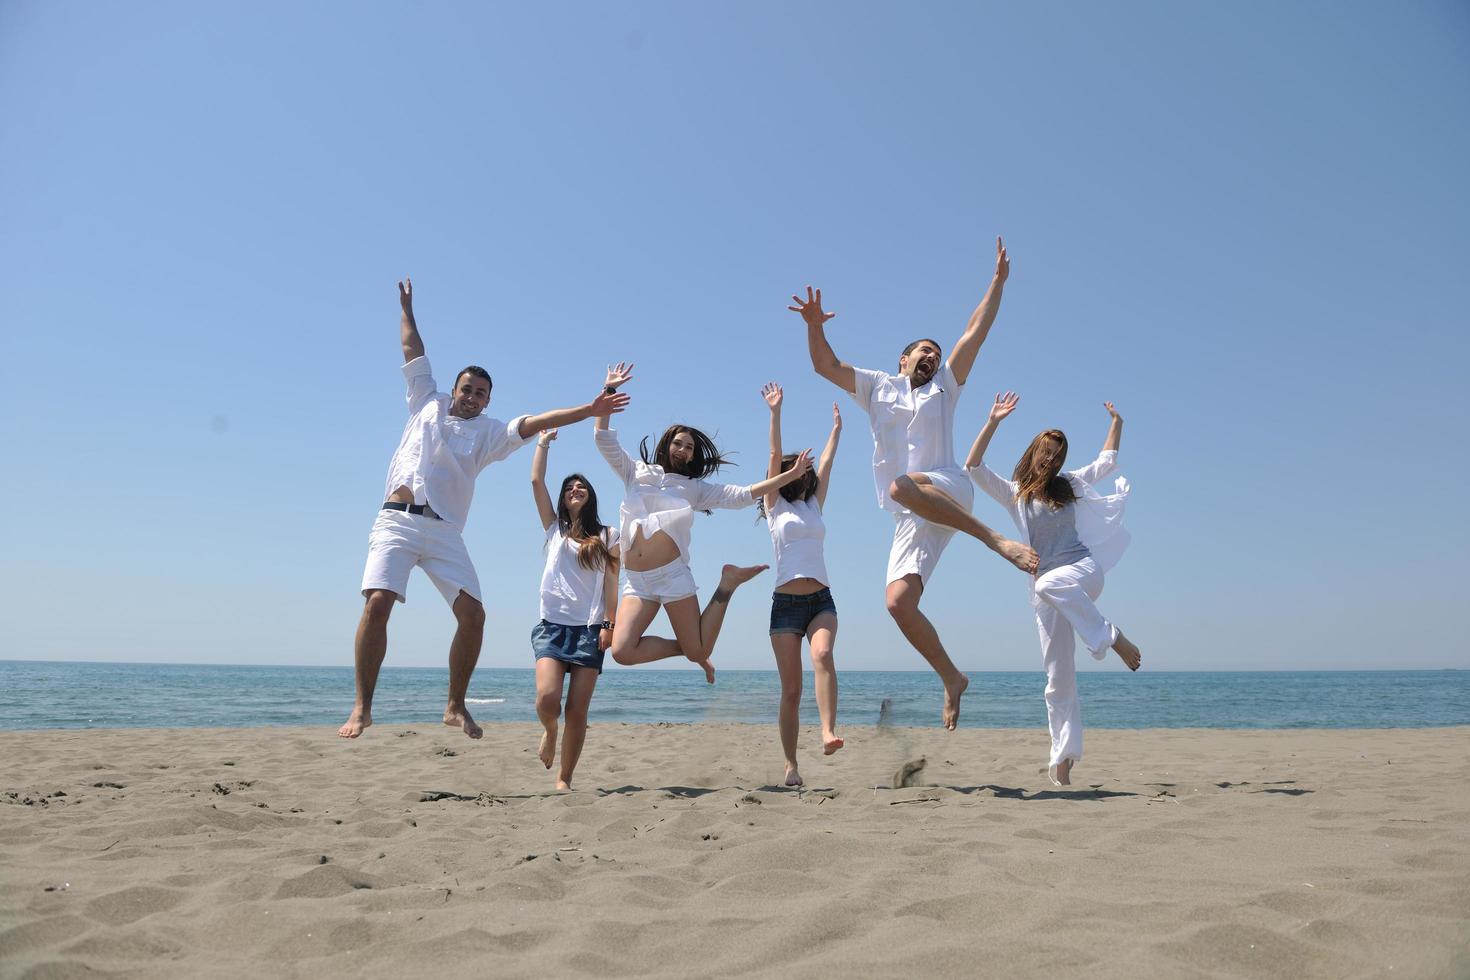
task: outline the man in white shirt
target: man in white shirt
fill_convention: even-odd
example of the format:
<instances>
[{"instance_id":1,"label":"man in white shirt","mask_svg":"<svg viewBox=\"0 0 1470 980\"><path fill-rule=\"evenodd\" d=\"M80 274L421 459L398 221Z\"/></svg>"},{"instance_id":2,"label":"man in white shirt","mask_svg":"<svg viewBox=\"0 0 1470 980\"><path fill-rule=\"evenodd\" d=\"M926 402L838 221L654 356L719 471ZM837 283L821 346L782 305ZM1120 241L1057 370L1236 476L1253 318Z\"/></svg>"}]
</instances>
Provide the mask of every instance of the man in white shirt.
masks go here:
<instances>
[{"instance_id":1,"label":"man in white shirt","mask_svg":"<svg viewBox=\"0 0 1470 980\"><path fill-rule=\"evenodd\" d=\"M837 358L825 336L824 324L836 314L822 312L821 293L808 287L806 301L794 295L792 310L801 314L807 325L810 357L816 372L852 395L869 415L875 446L873 465L879 506L894 514L896 524L889 562L886 592L887 608L906 638L942 677L945 693L942 721L950 731L957 726L960 698L970 681L949 658L933 625L919 609L921 594L948 541L957 529L971 535L1023 571L1035 572L1037 557L1031 548L1001 536L971 515L974 487L952 452L955 408L976 357L996 317L1009 267L1008 254L998 237L995 272L989 287L947 360L941 364L939 343L926 338L912 342L900 355L898 375L853 367Z\"/></svg>"},{"instance_id":2,"label":"man in white shirt","mask_svg":"<svg viewBox=\"0 0 1470 980\"><path fill-rule=\"evenodd\" d=\"M422 568L449 604L459 624L449 652L449 693L443 722L477 739L483 734L465 707L466 690L481 649L485 617L477 575L461 537L479 472L492 463L509 456L540 431L622 411L630 398L607 387L588 405L513 418L508 424L481 414L490 401L491 378L483 368L471 365L458 374L452 394L438 393L413 314L411 279L400 282L401 336L410 417L390 465L383 504L370 535L369 553L361 588L366 601L355 640L356 702L348 720L339 730L339 736L356 739L371 722L371 705L378 674L386 653L387 623L395 601L404 602L409 575L414 566Z\"/></svg>"}]
</instances>

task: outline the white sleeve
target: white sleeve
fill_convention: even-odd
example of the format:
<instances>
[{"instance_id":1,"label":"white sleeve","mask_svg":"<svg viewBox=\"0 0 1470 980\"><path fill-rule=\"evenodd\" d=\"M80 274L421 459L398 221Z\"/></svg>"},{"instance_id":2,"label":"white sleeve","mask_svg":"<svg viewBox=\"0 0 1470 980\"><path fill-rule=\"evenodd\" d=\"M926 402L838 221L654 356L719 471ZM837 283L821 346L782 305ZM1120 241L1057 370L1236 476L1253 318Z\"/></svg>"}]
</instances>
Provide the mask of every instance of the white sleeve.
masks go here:
<instances>
[{"instance_id":1,"label":"white sleeve","mask_svg":"<svg viewBox=\"0 0 1470 980\"><path fill-rule=\"evenodd\" d=\"M610 428L601 430L594 429L594 438L597 449L626 486L632 482L636 471L635 461L622 448L615 429Z\"/></svg>"},{"instance_id":2,"label":"white sleeve","mask_svg":"<svg viewBox=\"0 0 1470 980\"><path fill-rule=\"evenodd\" d=\"M854 389L852 396L865 412L872 413L870 408L875 388L888 377L884 372L854 367Z\"/></svg>"},{"instance_id":3,"label":"white sleeve","mask_svg":"<svg viewBox=\"0 0 1470 980\"><path fill-rule=\"evenodd\" d=\"M1016 485L1002 477L994 471L983 461L968 470L973 481L990 496L1008 510L1013 506L1016 489Z\"/></svg>"},{"instance_id":4,"label":"white sleeve","mask_svg":"<svg viewBox=\"0 0 1470 980\"><path fill-rule=\"evenodd\" d=\"M742 486L710 483L700 480L694 482L696 500L693 504L694 510L739 509L754 505L757 501L752 494L750 485Z\"/></svg>"},{"instance_id":5,"label":"white sleeve","mask_svg":"<svg viewBox=\"0 0 1470 980\"><path fill-rule=\"evenodd\" d=\"M437 392L430 364L426 356L422 355L405 363L402 368L407 384L407 400L409 415L416 415Z\"/></svg>"},{"instance_id":6,"label":"white sleeve","mask_svg":"<svg viewBox=\"0 0 1470 980\"><path fill-rule=\"evenodd\" d=\"M1085 484L1094 485L1114 471L1117 467L1118 450L1103 450L1093 462L1079 469L1070 471L1070 475L1082 480Z\"/></svg>"},{"instance_id":7,"label":"white sleeve","mask_svg":"<svg viewBox=\"0 0 1470 980\"><path fill-rule=\"evenodd\" d=\"M494 419L489 420L490 426L485 445L479 463L479 468L483 469L492 463L506 458L532 440L538 433L534 432L524 437L520 435L520 425L530 415L521 415L504 424Z\"/></svg>"}]
</instances>

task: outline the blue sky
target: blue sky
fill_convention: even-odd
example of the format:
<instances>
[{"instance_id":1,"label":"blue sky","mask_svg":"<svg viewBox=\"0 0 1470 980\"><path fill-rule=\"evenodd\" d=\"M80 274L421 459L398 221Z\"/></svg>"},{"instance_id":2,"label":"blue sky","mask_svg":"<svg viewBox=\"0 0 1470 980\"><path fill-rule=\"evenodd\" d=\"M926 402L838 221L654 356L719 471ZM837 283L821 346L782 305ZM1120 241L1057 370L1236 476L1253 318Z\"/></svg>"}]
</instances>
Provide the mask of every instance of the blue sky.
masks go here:
<instances>
[{"instance_id":1,"label":"blue sky","mask_svg":"<svg viewBox=\"0 0 1470 980\"><path fill-rule=\"evenodd\" d=\"M1007 469L1037 429L1064 427L1078 461L1104 438L1107 398L1123 412L1133 549L1111 577L1102 604L1160 670L1470 666L1458 617L1470 528L1461 505L1470 291L1470 9L1461 3L1217 5L491 4L57 4L16 0L0 6L0 261L6 272L9 349L0 394L13 516L0 557L0 657L348 665L367 534L403 420L395 279L413 274L424 341L441 380L472 360L491 369L498 417L589 400L608 361L635 359L634 406L615 422L630 444L676 420L697 424L739 455L732 483L758 479L764 451L763 381L785 384L788 443L820 446L835 396L849 419L828 499L828 561L840 614L839 667L921 668L882 608L882 576L892 524L872 501L865 417L811 369L789 295L809 282L825 289L835 350L856 365L894 369L901 346L921 334L951 345L989 280L993 236L1004 233L1014 258L1004 305L960 406L961 454L997 389L1018 389L1023 403L995 440L989 459ZM492 622L482 665L527 666L541 560L526 450L483 474L467 531ZM1040 661L1022 578L971 541L954 542L924 600L958 664L969 669L1035 669ZM417 576L390 629L389 665L442 665L453 622L427 580ZM724 560L768 561L770 542L752 510L698 521L693 570L707 591ZM715 660L729 667L769 668L767 581L737 595ZM557 441L550 472L586 471L610 504L618 493L584 423ZM1004 528L1005 515L981 494L976 514Z\"/></svg>"}]
</instances>

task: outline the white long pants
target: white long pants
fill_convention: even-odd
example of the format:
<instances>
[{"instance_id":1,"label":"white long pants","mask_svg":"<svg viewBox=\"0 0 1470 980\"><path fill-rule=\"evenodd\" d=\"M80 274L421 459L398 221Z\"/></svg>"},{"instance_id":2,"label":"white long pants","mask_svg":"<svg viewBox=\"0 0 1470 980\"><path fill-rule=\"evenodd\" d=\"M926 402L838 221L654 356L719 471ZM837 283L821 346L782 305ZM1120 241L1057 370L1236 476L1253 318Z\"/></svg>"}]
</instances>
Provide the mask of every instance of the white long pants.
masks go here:
<instances>
[{"instance_id":1,"label":"white long pants","mask_svg":"<svg viewBox=\"0 0 1470 980\"><path fill-rule=\"evenodd\" d=\"M1050 766L1055 766L1064 759L1081 760L1083 744L1080 702L1077 691L1074 630L1096 659L1101 660L1117 638L1116 630L1094 605L1103 588L1104 576L1090 556L1074 564L1058 567L1038 577L1033 586L1036 603L1035 610L1047 683L1044 695L1051 738Z\"/></svg>"}]
</instances>

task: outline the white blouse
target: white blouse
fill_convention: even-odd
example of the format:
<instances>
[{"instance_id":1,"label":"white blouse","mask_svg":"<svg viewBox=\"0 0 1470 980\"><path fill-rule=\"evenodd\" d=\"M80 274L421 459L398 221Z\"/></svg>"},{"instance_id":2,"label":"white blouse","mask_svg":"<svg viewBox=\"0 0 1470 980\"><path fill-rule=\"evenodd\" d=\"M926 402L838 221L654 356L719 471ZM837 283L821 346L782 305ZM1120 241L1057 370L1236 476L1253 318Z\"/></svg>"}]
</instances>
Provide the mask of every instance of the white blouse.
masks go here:
<instances>
[{"instance_id":1,"label":"white blouse","mask_svg":"<svg viewBox=\"0 0 1470 980\"><path fill-rule=\"evenodd\" d=\"M1117 476L1112 494L1101 495L1094 485L1117 469L1117 450L1103 450L1093 462L1082 468L1064 473L1078 497L1074 507L1078 535L1100 569L1105 572L1117 564L1131 539L1123 524L1124 508L1131 488L1126 478ZM1026 511L1016 499L1018 485L994 472L983 461L969 471L974 482L1007 510L1021 533L1022 540L1029 540Z\"/></svg>"},{"instance_id":2,"label":"white blouse","mask_svg":"<svg viewBox=\"0 0 1470 980\"><path fill-rule=\"evenodd\" d=\"M755 505L750 486L727 485L666 473L661 466L636 460L623 450L614 429L594 430L596 447L624 483L625 493L620 510L620 535L625 548L639 530L646 540L661 530L673 539L683 560L688 561L694 511L743 508Z\"/></svg>"},{"instance_id":3,"label":"white blouse","mask_svg":"<svg viewBox=\"0 0 1470 980\"><path fill-rule=\"evenodd\" d=\"M775 556L776 588L799 578L811 578L825 585L829 584L824 558L825 527L820 506L815 497L794 503L777 494L776 502L766 516Z\"/></svg>"},{"instance_id":4,"label":"white blouse","mask_svg":"<svg viewBox=\"0 0 1470 980\"><path fill-rule=\"evenodd\" d=\"M540 618L551 623L570 626L599 624L607 619L604 601L605 569L588 570L578 560L581 544L569 538L562 531L557 520L546 529L546 555L540 589ZM618 546L619 535L617 528L605 528L602 539L609 549Z\"/></svg>"}]
</instances>

